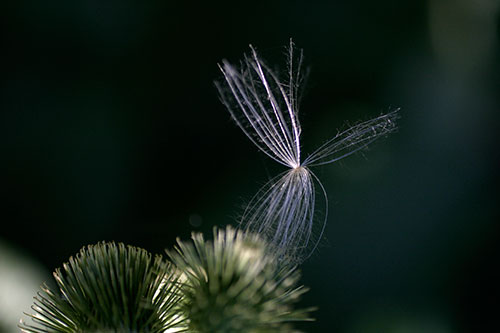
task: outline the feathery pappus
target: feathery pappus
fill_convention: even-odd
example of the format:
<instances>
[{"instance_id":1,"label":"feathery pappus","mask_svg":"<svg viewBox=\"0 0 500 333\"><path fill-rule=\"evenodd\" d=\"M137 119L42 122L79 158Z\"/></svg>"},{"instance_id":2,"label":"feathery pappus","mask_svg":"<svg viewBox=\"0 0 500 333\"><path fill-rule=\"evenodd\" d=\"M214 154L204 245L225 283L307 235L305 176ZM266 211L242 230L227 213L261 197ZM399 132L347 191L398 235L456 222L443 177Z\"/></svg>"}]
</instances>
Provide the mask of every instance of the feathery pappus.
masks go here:
<instances>
[{"instance_id":1,"label":"feathery pappus","mask_svg":"<svg viewBox=\"0 0 500 333\"><path fill-rule=\"evenodd\" d=\"M311 167L333 163L363 149L376 140L396 130L396 124L399 108L367 121L361 122L342 131L323 144L303 160L301 154L301 125L298 117L301 86L304 80L303 50L297 50L291 39L287 51L287 70L284 76L273 71L259 56L255 48L250 44L250 54L245 54L240 66L234 66L224 59L219 66L225 80L215 83L221 100L230 113L232 118L245 134L259 149L272 159L289 169L264 185L250 202L240 221L240 226L245 230L263 235L285 258L300 262L310 256L317 246L325 227L328 207L326 191L317 176L311 171ZM325 198L324 218L318 219L315 208L318 193Z\"/></svg>"}]
</instances>

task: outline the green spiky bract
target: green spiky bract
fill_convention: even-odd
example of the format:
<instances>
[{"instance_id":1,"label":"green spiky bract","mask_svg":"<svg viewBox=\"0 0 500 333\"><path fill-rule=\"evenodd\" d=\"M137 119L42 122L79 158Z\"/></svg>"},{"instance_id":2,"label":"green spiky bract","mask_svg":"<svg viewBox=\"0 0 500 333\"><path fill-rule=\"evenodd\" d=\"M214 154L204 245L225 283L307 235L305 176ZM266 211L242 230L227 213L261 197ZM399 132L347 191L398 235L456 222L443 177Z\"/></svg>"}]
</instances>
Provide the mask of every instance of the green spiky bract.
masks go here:
<instances>
[{"instance_id":1,"label":"green spiky bract","mask_svg":"<svg viewBox=\"0 0 500 333\"><path fill-rule=\"evenodd\" d=\"M310 320L309 313L312 309L294 310L293 305L306 290L303 286L297 286L300 273L294 267L278 264L276 256L266 251L267 244L258 236L228 227L224 230L214 229L214 241L206 241L201 233L192 233L192 242L183 242L179 240L175 250L167 252L174 263L183 274L182 297L181 307L188 322L189 332L248 333L281 332L294 332L289 322L296 321Z\"/></svg>"},{"instance_id":2,"label":"green spiky bract","mask_svg":"<svg viewBox=\"0 0 500 333\"><path fill-rule=\"evenodd\" d=\"M25 332L35 333L44 332L175 332L182 331L183 320L177 310L180 298L178 281L171 264L165 261L159 256L152 258L151 254L142 249L122 244L108 243L99 243L82 249L76 256L63 265L63 269L56 269L54 275L59 291L51 290L46 284L42 288L43 292L39 293L32 308L35 313L30 315L36 325L29 325L22 322L20 328Z\"/></svg>"}]
</instances>

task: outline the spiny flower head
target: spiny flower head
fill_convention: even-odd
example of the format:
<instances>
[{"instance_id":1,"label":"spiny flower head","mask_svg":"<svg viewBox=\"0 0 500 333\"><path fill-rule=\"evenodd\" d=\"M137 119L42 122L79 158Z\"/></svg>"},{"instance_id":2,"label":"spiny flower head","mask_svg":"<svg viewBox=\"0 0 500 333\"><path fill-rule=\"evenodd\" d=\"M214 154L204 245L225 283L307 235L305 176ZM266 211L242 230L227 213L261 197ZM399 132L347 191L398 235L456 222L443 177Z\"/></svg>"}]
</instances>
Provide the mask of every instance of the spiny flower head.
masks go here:
<instances>
[{"instance_id":1,"label":"spiny flower head","mask_svg":"<svg viewBox=\"0 0 500 333\"><path fill-rule=\"evenodd\" d=\"M178 306L180 299L178 279L171 264L165 261L159 256L152 258L151 254L139 248L112 243L99 243L82 249L77 255L55 271L54 276L58 287L55 291L44 284L32 308L34 314L28 315L33 319L35 326L21 322L20 327L23 332L35 333L42 332L176 332L184 331L183 318L179 315Z\"/></svg>"},{"instance_id":2,"label":"spiny flower head","mask_svg":"<svg viewBox=\"0 0 500 333\"><path fill-rule=\"evenodd\" d=\"M193 233L191 242L179 241L175 251L168 251L169 255L180 271L184 272L182 292L184 296L181 306L185 317L189 319L188 324L190 332L206 332L233 333L244 332L253 333L276 332L293 332L289 321L310 320L307 313L311 310L294 310L293 305L306 290L303 286L297 286L299 273L294 267L278 265L277 257L269 252L267 243L259 236L228 227L224 229L214 229L214 241L206 241L201 233Z\"/></svg>"}]
</instances>

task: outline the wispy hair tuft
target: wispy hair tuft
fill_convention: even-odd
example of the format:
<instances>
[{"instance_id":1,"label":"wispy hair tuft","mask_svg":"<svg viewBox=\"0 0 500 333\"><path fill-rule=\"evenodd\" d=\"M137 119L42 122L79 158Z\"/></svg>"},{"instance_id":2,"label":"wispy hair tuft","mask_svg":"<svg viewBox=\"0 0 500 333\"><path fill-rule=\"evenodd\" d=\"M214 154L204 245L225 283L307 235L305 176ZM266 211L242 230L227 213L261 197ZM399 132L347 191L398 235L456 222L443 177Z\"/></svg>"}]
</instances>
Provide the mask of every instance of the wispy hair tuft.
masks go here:
<instances>
[{"instance_id":1,"label":"wispy hair tuft","mask_svg":"<svg viewBox=\"0 0 500 333\"><path fill-rule=\"evenodd\" d=\"M399 109L387 113L348 128L327 141L306 158L302 160L301 149L301 127L298 116L300 96L304 75L302 50L297 50L291 39L287 51L287 70L284 79L270 69L259 56L255 48L250 45L250 54L245 54L240 66L236 68L225 59L219 66L224 78L223 82L216 82L221 101L226 107L236 123L250 140L263 152L277 162L290 169L267 183L250 202L240 222L243 229L264 235L282 256L299 261L303 260L311 254L317 246L325 227L328 206L326 192L323 185L309 167L332 163L366 148L370 144L395 130ZM316 207L317 192L325 199L324 218L318 220Z\"/></svg>"}]
</instances>

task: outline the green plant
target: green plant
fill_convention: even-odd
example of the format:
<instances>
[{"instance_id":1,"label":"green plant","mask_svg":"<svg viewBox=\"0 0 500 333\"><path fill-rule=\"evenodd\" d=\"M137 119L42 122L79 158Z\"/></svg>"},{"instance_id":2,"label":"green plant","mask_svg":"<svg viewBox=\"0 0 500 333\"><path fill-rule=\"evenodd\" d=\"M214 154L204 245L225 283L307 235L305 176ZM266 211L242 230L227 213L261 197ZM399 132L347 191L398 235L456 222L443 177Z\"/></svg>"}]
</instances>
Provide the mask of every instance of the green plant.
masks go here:
<instances>
[{"instance_id":1,"label":"green plant","mask_svg":"<svg viewBox=\"0 0 500 333\"><path fill-rule=\"evenodd\" d=\"M192 233L192 242L179 241L175 251L168 251L169 256L182 273L182 288L183 299L180 305L183 313L188 319L189 332L245 332L252 333L275 332L293 332L290 322L304 320L313 320L308 316L311 309L295 310L292 306L307 289L297 285L300 275L298 270L286 264L278 264L278 258L269 251L268 244L255 234L250 234L228 227L224 230L214 229L214 241L206 241L201 233Z\"/></svg>"},{"instance_id":2,"label":"green plant","mask_svg":"<svg viewBox=\"0 0 500 333\"><path fill-rule=\"evenodd\" d=\"M184 321L177 309L180 299L178 278L171 264L165 261L159 256L152 258L151 254L142 249L122 244L108 243L99 243L82 249L76 256L63 265L63 269L57 269L54 274L58 289L54 291L45 284L42 288L43 292L39 293L32 308L35 313L30 316L37 325L33 326L22 322L20 328L25 332L161 332L175 328L176 332L182 330Z\"/></svg>"},{"instance_id":3,"label":"green plant","mask_svg":"<svg viewBox=\"0 0 500 333\"><path fill-rule=\"evenodd\" d=\"M146 250L114 243L101 243L84 248L54 273L58 289L53 290L44 284L33 306L34 314L29 315L36 324L32 325L21 322L22 331L31 333L50 332L225 332L237 333L292 332L291 321L312 320L309 316L310 309L295 310L293 305L307 289L297 285L300 275L296 268L278 261L278 257L270 252L269 244L256 235L228 227L222 230L214 229L214 241L206 241L200 232L192 235L193 242L179 242L174 251L167 251L172 263L159 256L153 257Z\"/></svg>"}]
</instances>

